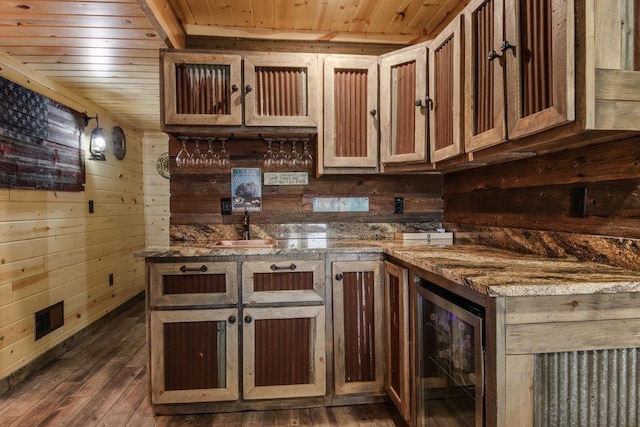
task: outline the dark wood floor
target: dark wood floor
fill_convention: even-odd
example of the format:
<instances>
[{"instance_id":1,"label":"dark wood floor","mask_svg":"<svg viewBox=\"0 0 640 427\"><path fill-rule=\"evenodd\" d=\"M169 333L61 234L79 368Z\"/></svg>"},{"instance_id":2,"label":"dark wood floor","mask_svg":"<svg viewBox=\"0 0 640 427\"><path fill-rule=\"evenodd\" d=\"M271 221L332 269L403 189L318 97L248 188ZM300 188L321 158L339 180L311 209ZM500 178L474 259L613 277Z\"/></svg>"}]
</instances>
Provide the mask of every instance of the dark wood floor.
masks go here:
<instances>
[{"instance_id":1,"label":"dark wood floor","mask_svg":"<svg viewBox=\"0 0 640 427\"><path fill-rule=\"evenodd\" d=\"M0 426L141 426L317 426L390 426L401 425L400 417L391 404L363 405L344 407L265 411L189 416L154 416L147 400L146 352L144 324L144 302L140 300L129 308L83 339L69 351L14 389L0 397Z\"/></svg>"}]
</instances>

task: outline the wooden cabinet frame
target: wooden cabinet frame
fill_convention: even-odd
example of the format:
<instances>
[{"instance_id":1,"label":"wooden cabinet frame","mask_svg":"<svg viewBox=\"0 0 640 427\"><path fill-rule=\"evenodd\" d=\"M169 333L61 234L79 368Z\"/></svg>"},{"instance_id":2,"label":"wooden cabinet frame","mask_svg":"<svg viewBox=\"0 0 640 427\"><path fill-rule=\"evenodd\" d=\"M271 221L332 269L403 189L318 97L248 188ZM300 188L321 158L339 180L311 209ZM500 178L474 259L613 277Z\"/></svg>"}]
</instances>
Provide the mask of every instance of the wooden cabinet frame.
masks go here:
<instances>
[{"instance_id":1,"label":"wooden cabinet frame","mask_svg":"<svg viewBox=\"0 0 640 427\"><path fill-rule=\"evenodd\" d=\"M153 404L202 402L219 401L231 401L239 399L238 362L238 321L231 322L227 320L232 316L238 317L238 311L234 308L227 309L152 311L150 315L150 329L149 346L154 349L150 353L150 362L149 373L151 380L151 400ZM164 325L173 322L217 322L223 320L226 324L226 353L225 370L226 384L224 388L207 389L165 390L165 352Z\"/></svg>"},{"instance_id":2,"label":"wooden cabinet frame","mask_svg":"<svg viewBox=\"0 0 640 427\"><path fill-rule=\"evenodd\" d=\"M332 263L333 285L333 323L334 345L334 383L336 395L363 393L378 393L384 391L384 340L383 336L384 324L384 311L383 300L384 296L382 282L382 261L336 261ZM346 352L345 332L344 326L345 322L344 299L345 292L344 283L340 276L350 272L373 272L373 294L374 305L373 310L375 317L373 326L374 346L371 350L374 354L368 356L374 358L375 368L375 381L347 381Z\"/></svg>"},{"instance_id":3,"label":"wooden cabinet frame","mask_svg":"<svg viewBox=\"0 0 640 427\"><path fill-rule=\"evenodd\" d=\"M408 269L401 267L385 260L384 265L384 274L385 278L384 293L385 308L384 312L385 324L385 344L386 348L385 359L385 388L390 397L405 420L409 420L411 416L410 405L411 400L410 389L411 382L410 377L410 330L409 315L410 311L409 302L409 288ZM399 373L399 387L395 388L393 384L392 371L392 352L397 352ZM393 314L391 305L392 294L398 295L398 312ZM398 335L395 340L392 334L394 315L398 316L398 325L397 329ZM393 290L390 276L397 278L398 288Z\"/></svg>"},{"instance_id":4,"label":"wooden cabinet frame","mask_svg":"<svg viewBox=\"0 0 640 427\"><path fill-rule=\"evenodd\" d=\"M429 56L429 93L431 98L432 106L429 116L429 132L430 162L436 162L459 155L463 150L463 98L462 94L463 80L463 16L461 15L455 19L430 43ZM445 44L451 53L452 69L445 68L444 73L439 73L439 53ZM444 134L451 136L451 144L439 148L438 143ZM439 116L451 114L450 120L441 120ZM439 124L451 125L451 129L440 129ZM440 91L446 91L440 96Z\"/></svg>"},{"instance_id":5,"label":"wooden cabinet frame","mask_svg":"<svg viewBox=\"0 0 640 427\"><path fill-rule=\"evenodd\" d=\"M243 90L244 96L245 122L246 126L284 126L288 127L297 126L317 126L318 122L318 64L317 55L296 53L273 53L275 54L251 55L244 56L244 86ZM257 102L256 96L259 82L257 81L256 72L256 67L291 68L304 68L306 72L306 80L300 89L299 99L305 104L303 109L306 111L306 115L293 116L283 115L260 115L256 108ZM275 103L285 103L284 99L278 98L286 94L280 93L274 93L271 101ZM251 91L246 89L251 86Z\"/></svg>"},{"instance_id":6,"label":"wooden cabinet frame","mask_svg":"<svg viewBox=\"0 0 640 427\"><path fill-rule=\"evenodd\" d=\"M271 304L280 303L323 303L325 298L325 283L324 260L289 260L283 261L271 260L269 261L245 261L242 265L242 280L243 304L256 304L267 303ZM313 276L313 289L307 290L288 290L266 291L255 291L254 286L254 273L265 273L270 274L276 272L311 272Z\"/></svg>"},{"instance_id":7,"label":"wooden cabinet frame","mask_svg":"<svg viewBox=\"0 0 640 427\"><path fill-rule=\"evenodd\" d=\"M168 125L241 125L242 121L241 84L241 57L237 55L227 55L211 53L196 53L185 51L161 51L162 82L163 124ZM228 84L231 110L229 114L177 114L177 93L178 89L176 79L176 64L228 65L230 72ZM234 91L230 88L234 85L238 88Z\"/></svg>"},{"instance_id":8,"label":"wooden cabinet frame","mask_svg":"<svg viewBox=\"0 0 640 427\"><path fill-rule=\"evenodd\" d=\"M332 55L324 58L324 72L323 99L324 105L323 128L323 159L319 159L328 168L336 167L343 168L372 168L376 173L378 165L378 109L378 58L373 56L339 55ZM336 155L337 145L348 145L349 141L337 141L338 120L344 120L351 124L352 130L357 133L360 138L366 140L366 156L352 157ZM366 90L365 94L355 93L342 93L337 98L335 93L336 87L335 76L336 70L366 70ZM335 107L338 102L350 104L352 109L362 113L354 117L336 117ZM366 126L363 130L353 121L364 120L361 115L366 116ZM366 104L360 104L361 96L366 96Z\"/></svg>"},{"instance_id":9,"label":"wooden cabinet frame","mask_svg":"<svg viewBox=\"0 0 640 427\"><path fill-rule=\"evenodd\" d=\"M238 303L237 262L204 262L202 263L161 263L151 264L149 268L149 293L150 303L152 307L168 306L179 307L213 305L229 305ZM164 293L163 276L174 275L190 276L197 275L211 275L214 274L221 274L225 276L225 293L196 293L168 294Z\"/></svg>"},{"instance_id":10,"label":"wooden cabinet frame","mask_svg":"<svg viewBox=\"0 0 640 427\"><path fill-rule=\"evenodd\" d=\"M551 0L550 7L553 11L549 25L552 36L551 56L550 61L552 65L551 106L538 112L525 116L522 105L524 96L521 83L523 79L523 72L520 61L515 60L524 56L521 30L522 24L520 17L519 1L513 0L505 0L504 16L505 24L505 40L516 46L504 52L506 63L506 91L508 134L508 139L516 139L555 127L575 119L575 31L574 0Z\"/></svg>"},{"instance_id":11,"label":"wooden cabinet frame","mask_svg":"<svg viewBox=\"0 0 640 427\"><path fill-rule=\"evenodd\" d=\"M288 307L245 308L243 314L244 318L243 331L243 398L248 400L261 399L288 398L316 396L324 396L326 392L326 358L325 335L325 306L319 306ZM266 386L256 386L255 381L256 364L255 331L255 322L264 319L293 319L296 318L311 318L310 345L312 376L309 384L289 384ZM295 347L299 343L289 343Z\"/></svg>"},{"instance_id":12,"label":"wooden cabinet frame","mask_svg":"<svg viewBox=\"0 0 640 427\"><path fill-rule=\"evenodd\" d=\"M408 48L382 56L380 60L380 91L381 97L387 96L389 101L380 107L380 139L380 160L382 164L391 163L423 162L427 160L426 126L427 83L427 46L421 46ZM412 100L415 104L411 106L414 113L414 127L412 131L415 144L414 152L399 154L395 152L395 131L399 118L394 103L398 87L398 82L394 80L393 73L394 67L411 62L415 62L415 92ZM416 102L420 101L421 105L415 106Z\"/></svg>"},{"instance_id":13,"label":"wooden cabinet frame","mask_svg":"<svg viewBox=\"0 0 640 427\"><path fill-rule=\"evenodd\" d=\"M503 20L504 0L493 0L488 4L488 0L472 0L463 12L466 26L465 37L465 151L471 152L498 144L506 141L506 109L504 93L504 69L501 60L489 60L488 56L491 49L499 52L499 45L503 39ZM484 131L478 130L477 118L484 114L489 115L486 109L493 109L493 114L485 119L492 121L492 126ZM479 18L481 14L494 16L492 20ZM476 83L485 82L487 86L476 88ZM486 10L490 3L494 10ZM493 86L489 84L491 80L489 75L492 74ZM493 22L493 28L488 28L489 22ZM481 30L485 39L480 37ZM483 102L490 105L482 105Z\"/></svg>"}]
</instances>

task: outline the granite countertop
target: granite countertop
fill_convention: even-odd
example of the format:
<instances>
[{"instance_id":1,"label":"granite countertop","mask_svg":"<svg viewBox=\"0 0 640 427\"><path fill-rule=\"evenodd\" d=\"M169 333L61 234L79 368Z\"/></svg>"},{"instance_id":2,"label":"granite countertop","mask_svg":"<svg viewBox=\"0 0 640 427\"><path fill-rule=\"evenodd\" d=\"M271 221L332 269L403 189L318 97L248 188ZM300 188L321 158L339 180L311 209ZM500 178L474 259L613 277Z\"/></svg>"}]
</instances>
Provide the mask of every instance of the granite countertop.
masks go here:
<instances>
[{"instance_id":1,"label":"granite countertop","mask_svg":"<svg viewBox=\"0 0 640 427\"><path fill-rule=\"evenodd\" d=\"M220 249L211 246L185 243L172 245L168 247L149 247L135 255L151 258L229 256L246 255L276 255L350 252L367 253L383 253L489 296L495 297L640 292L640 271L636 271L589 262L581 261L575 258L550 258L507 251L485 246L469 245L429 245L417 243L406 244L391 240L290 239L277 241L277 246L272 248L238 248Z\"/></svg>"}]
</instances>

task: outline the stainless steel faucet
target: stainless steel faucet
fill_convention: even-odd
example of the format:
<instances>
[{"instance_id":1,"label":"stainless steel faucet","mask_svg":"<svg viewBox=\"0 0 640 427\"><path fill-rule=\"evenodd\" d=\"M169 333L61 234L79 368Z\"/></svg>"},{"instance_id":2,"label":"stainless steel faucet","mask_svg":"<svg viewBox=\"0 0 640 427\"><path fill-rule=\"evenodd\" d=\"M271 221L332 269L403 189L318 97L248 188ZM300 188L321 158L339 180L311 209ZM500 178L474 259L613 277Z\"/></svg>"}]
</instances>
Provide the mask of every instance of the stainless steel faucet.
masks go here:
<instances>
[{"instance_id":1,"label":"stainless steel faucet","mask_svg":"<svg viewBox=\"0 0 640 427\"><path fill-rule=\"evenodd\" d=\"M243 223L243 240L250 240L250 227L249 229L250 221L249 214L246 208L245 211Z\"/></svg>"}]
</instances>

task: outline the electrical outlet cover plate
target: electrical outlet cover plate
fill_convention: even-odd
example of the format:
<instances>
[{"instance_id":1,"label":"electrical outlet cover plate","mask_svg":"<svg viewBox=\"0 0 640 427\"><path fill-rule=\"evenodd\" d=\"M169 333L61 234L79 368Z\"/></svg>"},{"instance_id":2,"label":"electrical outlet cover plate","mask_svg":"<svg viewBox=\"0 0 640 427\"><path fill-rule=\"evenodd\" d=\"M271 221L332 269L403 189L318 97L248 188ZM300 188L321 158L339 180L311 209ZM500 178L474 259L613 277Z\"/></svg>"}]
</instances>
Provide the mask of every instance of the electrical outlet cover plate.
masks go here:
<instances>
[{"instance_id":1,"label":"electrical outlet cover plate","mask_svg":"<svg viewBox=\"0 0 640 427\"><path fill-rule=\"evenodd\" d=\"M570 217L587 218L587 189L583 187L579 188L572 188L570 196Z\"/></svg>"}]
</instances>

